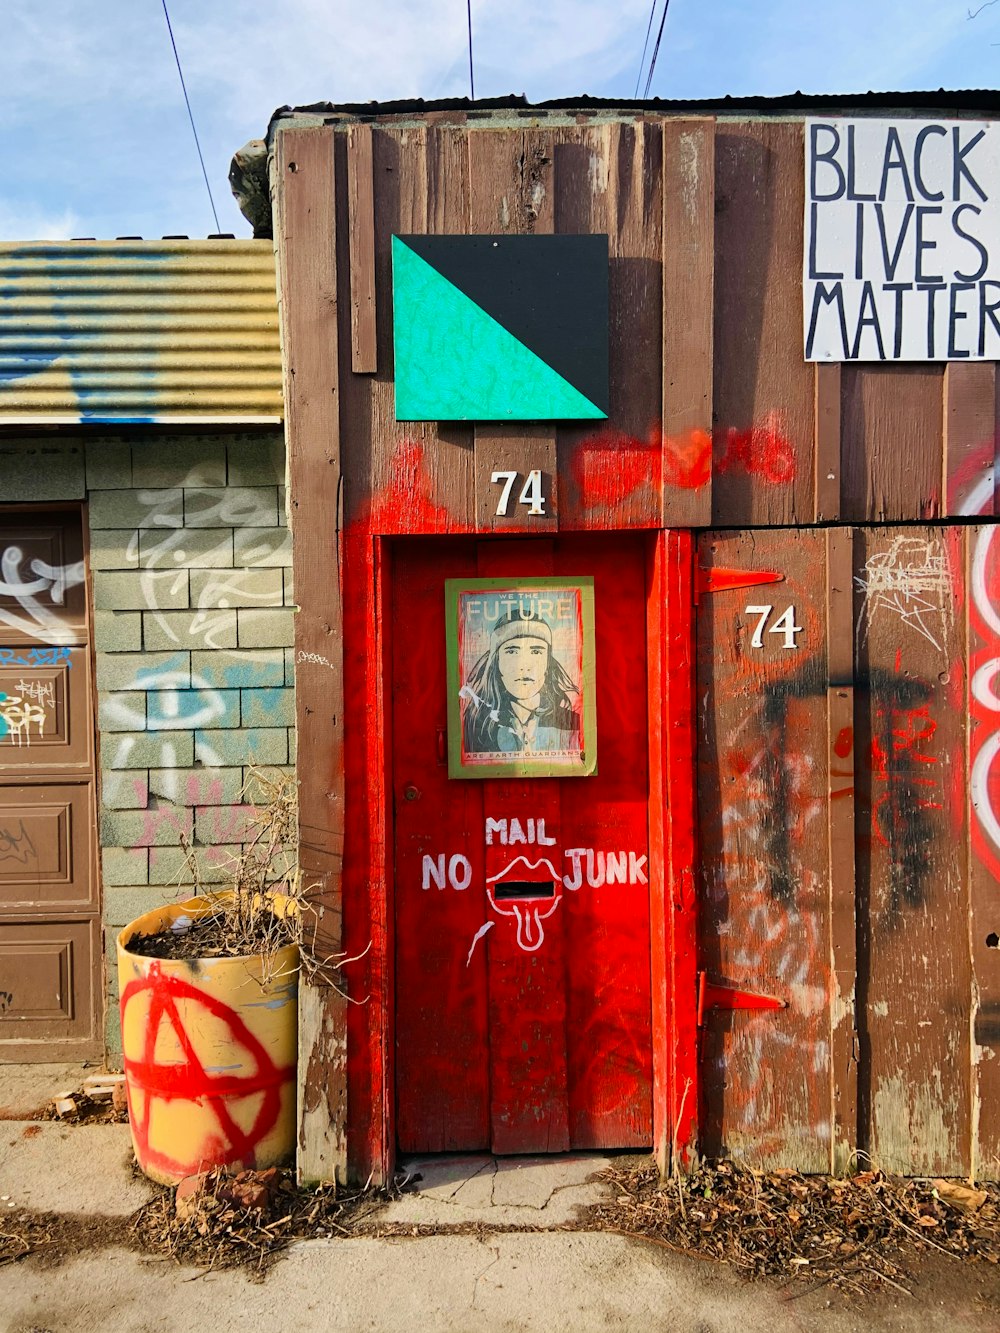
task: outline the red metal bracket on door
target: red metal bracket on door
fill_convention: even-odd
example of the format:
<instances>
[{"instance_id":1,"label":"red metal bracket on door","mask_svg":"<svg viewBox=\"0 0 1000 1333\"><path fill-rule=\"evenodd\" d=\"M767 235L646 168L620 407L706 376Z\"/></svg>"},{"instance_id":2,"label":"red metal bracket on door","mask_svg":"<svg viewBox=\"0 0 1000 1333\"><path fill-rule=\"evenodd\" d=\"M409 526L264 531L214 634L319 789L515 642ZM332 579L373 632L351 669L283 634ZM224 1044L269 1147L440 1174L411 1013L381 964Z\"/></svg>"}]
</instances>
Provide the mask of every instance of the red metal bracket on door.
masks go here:
<instances>
[{"instance_id":1,"label":"red metal bracket on door","mask_svg":"<svg viewBox=\"0 0 1000 1333\"><path fill-rule=\"evenodd\" d=\"M753 1010L780 1010L788 1007L787 1001L775 997L714 984L708 981L706 972L702 971L698 973L698 986L697 1023L699 1027L703 1027L705 1010L710 1008L732 1010L738 1009Z\"/></svg>"},{"instance_id":2,"label":"red metal bracket on door","mask_svg":"<svg viewBox=\"0 0 1000 1333\"><path fill-rule=\"evenodd\" d=\"M694 582L695 605L699 604L702 596L713 592L750 587L784 581L784 574L774 571L751 571L720 567L707 568L698 566Z\"/></svg>"}]
</instances>

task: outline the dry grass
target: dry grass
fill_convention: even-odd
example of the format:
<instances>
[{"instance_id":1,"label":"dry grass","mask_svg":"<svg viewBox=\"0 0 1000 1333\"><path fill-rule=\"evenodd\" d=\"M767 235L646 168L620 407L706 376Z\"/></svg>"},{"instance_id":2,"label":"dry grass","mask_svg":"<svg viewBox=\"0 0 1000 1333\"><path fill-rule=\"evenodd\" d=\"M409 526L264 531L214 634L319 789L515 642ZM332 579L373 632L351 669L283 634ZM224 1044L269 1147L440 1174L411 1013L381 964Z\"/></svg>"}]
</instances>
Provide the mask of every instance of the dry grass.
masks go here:
<instances>
[{"instance_id":1,"label":"dry grass","mask_svg":"<svg viewBox=\"0 0 1000 1333\"><path fill-rule=\"evenodd\" d=\"M187 878L182 887L208 902L208 908L194 917L186 930L167 929L154 936L135 936L129 943L130 951L158 957L259 957L264 988L281 979L278 952L291 944L299 947L299 967L309 980L334 987L345 995L340 969L364 955L351 959L340 953L325 955L318 949L319 918L312 900L317 886L306 882L296 854L298 823L297 783L293 775L278 770L252 765L241 798L253 807L250 838L224 867L225 882L206 884L196 850L183 834L180 841L185 857Z\"/></svg>"},{"instance_id":2,"label":"dry grass","mask_svg":"<svg viewBox=\"0 0 1000 1333\"><path fill-rule=\"evenodd\" d=\"M958 1259L1000 1263L1000 1187L990 1184L977 1191L950 1182L894 1178L872 1170L847 1178L800 1175L793 1171L755 1172L728 1161L702 1167L679 1187L677 1180L662 1184L654 1167L610 1168L602 1174L616 1192L613 1200L593 1207L589 1225L647 1239L678 1252L727 1262L748 1278L796 1275L821 1285L829 1283L858 1294L883 1284L906 1291L906 1259L918 1252L937 1251Z\"/></svg>"}]
</instances>

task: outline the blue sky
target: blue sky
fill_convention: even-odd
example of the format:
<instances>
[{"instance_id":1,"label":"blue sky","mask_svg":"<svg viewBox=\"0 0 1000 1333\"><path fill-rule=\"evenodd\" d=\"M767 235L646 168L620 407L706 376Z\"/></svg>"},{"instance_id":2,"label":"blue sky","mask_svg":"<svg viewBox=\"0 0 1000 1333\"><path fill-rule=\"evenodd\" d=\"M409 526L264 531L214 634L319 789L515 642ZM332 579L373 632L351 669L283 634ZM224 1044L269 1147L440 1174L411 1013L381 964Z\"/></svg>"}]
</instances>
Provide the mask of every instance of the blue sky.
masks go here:
<instances>
[{"instance_id":1,"label":"blue sky","mask_svg":"<svg viewBox=\"0 0 1000 1333\"><path fill-rule=\"evenodd\" d=\"M159 0L34 0L6 10L0 54L1 239L209 233L214 230ZM250 233L228 193L229 157L246 139L262 136L277 105L465 95L468 85L464 0L170 0L170 9L223 232ZM843 0L835 7L788 0L672 0L651 92L664 97L995 87L1000 79L1000 4L990 5L970 22L968 5L957 0ZM633 96L651 0L473 0L477 92L481 97L524 92L532 101L578 94Z\"/></svg>"}]
</instances>

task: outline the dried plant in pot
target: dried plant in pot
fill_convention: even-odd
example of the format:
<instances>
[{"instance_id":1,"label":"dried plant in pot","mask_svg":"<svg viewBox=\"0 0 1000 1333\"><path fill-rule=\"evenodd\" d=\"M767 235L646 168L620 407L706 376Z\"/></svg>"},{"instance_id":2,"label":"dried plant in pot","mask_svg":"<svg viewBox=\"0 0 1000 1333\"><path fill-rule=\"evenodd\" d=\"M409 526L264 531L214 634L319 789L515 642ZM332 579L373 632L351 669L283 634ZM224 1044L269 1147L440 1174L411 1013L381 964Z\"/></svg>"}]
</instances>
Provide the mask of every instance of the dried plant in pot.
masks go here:
<instances>
[{"instance_id":1,"label":"dried plant in pot","mask_svg":"<svg viewBox=\"0 0 1000 1333\"><path fill-rule=\"evenodd\" d=\"M123 1053L133 1146L142 1171L166 1185L209 1168L259 1169L282 1162L294 1153L296 1114L297 999L302 921L301 878L294 852L297 819L295 782L288 774L253 769L248 782L256 799L251 838L226 868L226 883L207 891L192 847L182 841L195 896L154 909L130 923L118 936L117 949Z\"/></svg>"}]
</instances>

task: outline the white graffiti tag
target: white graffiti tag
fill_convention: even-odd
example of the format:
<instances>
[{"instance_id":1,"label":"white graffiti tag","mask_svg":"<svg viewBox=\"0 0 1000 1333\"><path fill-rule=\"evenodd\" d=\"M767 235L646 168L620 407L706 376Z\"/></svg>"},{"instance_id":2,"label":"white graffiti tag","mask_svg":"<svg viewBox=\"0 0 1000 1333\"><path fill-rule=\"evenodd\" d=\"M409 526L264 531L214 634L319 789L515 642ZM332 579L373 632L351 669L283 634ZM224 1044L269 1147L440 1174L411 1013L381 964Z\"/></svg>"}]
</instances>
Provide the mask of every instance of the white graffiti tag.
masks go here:
<instances>
[{"instance_id":1,"label":"white graffiti tag","mask_svg":"<svg viewBox=\"0 0 1000 1333\"><path fill-rule=\"evenodd\" d=\"M46 644L62 644L72 641L74 634L53 608L64 606L67 592L84 582L85 574L83 561L56 567L38 558L29 559L24 570L25 555L19 546L9 545L0 554L0 624L26 634Z\"/></svg>"},{"instance_id":2,"label":"white graffiti tag","mask_svg":"<svg viewBox=\"0 0 1000 1333\"><path fill-rule=\"evenodd\" d=\"M950 626L953 600L948 564L940 542L922 537L896 536L886 551L873 554L866 563L864 576L856 576L855 582L860 590L867 593L864 618L859 622L859 630L863 626L864 642L875 615L882 612L898 617L903 624L914 630L940 651Z\"/></svg>"},{"instance_id":3,"label":"white graffiti tag","mask_svg":"<svg viewBox=\"0 0 1000 1333\"><path fill-rule=\"evenodd\" d=\"M18 746L30 744L32 723L37 729L38 738L43 737L46 718L45 708L36 703L28 702L18 696L0 694L0 719L3 725L3 732L10 736L11 743Z\"/></svg>"}]
</instances>

